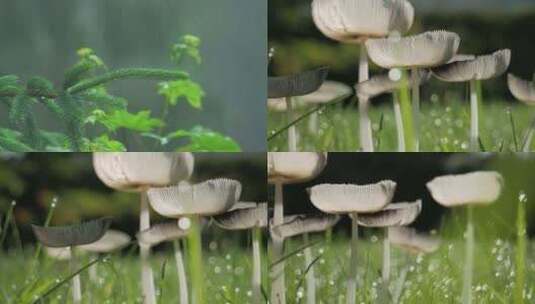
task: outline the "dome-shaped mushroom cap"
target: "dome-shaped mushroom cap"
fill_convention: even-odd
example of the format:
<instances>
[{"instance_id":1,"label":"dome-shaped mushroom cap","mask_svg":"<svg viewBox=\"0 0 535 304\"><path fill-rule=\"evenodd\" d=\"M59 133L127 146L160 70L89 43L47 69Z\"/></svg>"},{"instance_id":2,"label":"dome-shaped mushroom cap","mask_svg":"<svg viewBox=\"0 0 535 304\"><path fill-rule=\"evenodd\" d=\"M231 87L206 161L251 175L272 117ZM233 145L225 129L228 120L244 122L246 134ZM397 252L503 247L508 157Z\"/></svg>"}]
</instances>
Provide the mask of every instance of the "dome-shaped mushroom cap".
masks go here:
<instances>
[{"instance_id":1,"label":"dome-shaped mushroom cap","mask_svg":"<svg viewBox=\"0 0 535 304\"><path fill-rule=\"evenodd\" d=\"M415 36L399 37L393 37L378 39L371 39L365 42L371 60L378 65L384 68L432 67L441 65L449 61L457 52L460 42L460 37L456 33L444 31L430 31Z\"/></svg>"},{"instance_id":2,"label":"dome-shaped mushroom cap","mask_svg":"<svg viewBox=\"0 0 535 304\"><path fill-rule=\"evenodd\" d=\"M266 227L268 222L268 210L267 203L259 203L252 207L245 206L241 208L234 207L226 213L215 216L213 218L216 225L224 229L233 230L237 230L250 229L256 227Z\"/></svg>"},{"instance_id":3,"label":"dome-shaped mushroom cap","mask_svg":"<svg viewBox=\"0 0 535 304\"><path fill-rule=\"evenodd\" d=\"M375 184L364 185L346 184L324 184L313 186L307 190L311 201L315 207L326 213L366 213L379 211L391 202L396 188L396 183L390 180L386 180Z\"/></svg>"},{"instance_id":4,"label":"dome-shaped mushroom cap","mask_svg":"<svg viewBox=\"0 0 535 304\"><path fill-rule=\"evenodd\" d=\"M131 239L129 235L123 232L116 230L108 230L100 239L95 242L89 244L78 246L79 249L90 252L102 253L106 253L118 250L124 247L129 244Z\"/></svg>"},{"instance_id":5,"label":"dome-shaped mushroom cap","mask_svg":"<svg viewBox=\"0 0 535 304\"><path fill-rule=\"evenodd\" d=\"M180 182L178 185L164 188L152 188L147 191L150 203L153 209L162 216L176 218L187 215L214 215L222 213L231 208L238 200L241 194L241 185L238 181L229 179L213 179L201 183L192 185L186 182Z\"/></svg>"},{"instance_id":6,"label":"dome-shaped mushroom cap","mask_svg":"<svg viewBox=\"0 0 535 304\"><path fill-rule=\"evenodd\" d=\"M324 231L329 228L334 226L339 220L341 216L335 215L292 215L284 218L284 223L280 225L274 226L270 226L270 231L272 236L284 239L287 238L306 233L319 232Z\"/></svg>"},{"instance_id":7,"label":"dome-shaped mushroom cap","mask_svg":"<svg viewBox=\"0 0 535 304\"><path fill-rule=\"evenodd\" d=\"M352 89L347 85L343 83L334 81L325 81L315 92L302 96L297 99L301 102L306 105L310 105L321 104L331 102L336 99L344 96L348 96L352 94Z\"/></svg>"},{"instance_id":8,"label":"dome-shaped mushroom cap","mask_svg":"<svg viewBox=\"0 0 535 304\"><path fill-rule=\"evenodd\" d=\"M58 248L43 246L48 257L58 260L70 260L71 258L71 252L70 247L56 247Z\"/></svg>"},{"instance_id":9,"label":"dome-shaped mushroom cap","mask_svg":"<svg viewBox=\"0 0 535 304\"><path fill-rule=\"evenodd\" d=\"M273 77L268 77L268 98L278 98L298 96L302 96L314 92L319 88L326 78L329 70L328 67L321 67L316 69L307 71L297 74L287 76Z\"/></svg>"},{"instance_id":10,"label":"dome-shaped mushroom cap","mask_svg":"<svg viewBox=\"0 0 535 304\"><path fill-rule=\"evenodd\" d=\"M305 152L268 152L267 166L268 176L268 183L273 184L278 183L287 184L305 182L314 178L323 170L327 162L327 153Z\"/></svg>"},{"instance_id":11,"label":"dome-shaped mushroom cap","mask_svg":"<svg viewBox=\"0 0 535 304\"><path fill-rule=\"evenodd\" d=\"M188 233L188 230L184 230L179 227L176 221L161 223L152 226L148 229L140 231L136 234L136 238L144 245L151 247L155 246L163 242L171 241L185 237Z\"/></svg>"},{"instance_id":12,"label":"dome-shaped mushroom cap","mask_svg":"<svg viewBox=\"0 0 535 304\"><path fill-rule=\"evenodd\" d=\"M511 51L508 49L504 49L495 52L489 55L479 56L472 60L458 61L435 68L432 71L433 75L439 79L446 82L463 82L473 80L484 80L500 76L506 71L509 66L511 57Z\"/></svg>"},{"instance_id":13,"label":"dome-shaped mushroom cap","mask_svg":"<svg viewBox=\"0 0 535 304\"><path fill-rule=\"evenodd\" d=\"M509 72L508 77L508 86L510 91L515 98L529 105L535 105L535 87L531 81L527 81L517 77Z\"/></svg>"},{"instance_id":14,"label":"dome-shaped mushroom cap","mask_svg":"<svg viewBox=\"0 0 535 304\"><path fill-rule=\"evenodd\" d=\"M372 76L369 80L361 82L355 85L355 89L359 97L369 99L385 93L390 93L396 90L401 87L402 81L395 81L391 80L387 74L383 75ZM429 80L430 76L430 72L425 69L418 69L417 72L416 85L421 85ZM408 81L408 82L411 87L414 83L412 76Z\"/></svg>"},{"instance_id":15,"label":"dome-shaped mushroom cap","mask_svg":"<svg viewBox=\"0 0 535 304\"><path fill-rule=\"evenodd\" d=\"M99 219L93 220L81 223L77 225L49 227L43 227L35 225L32 225L33 232L37 239L44 245L48 247L63 247L76 246L88 244L95 242L103 237L103 236L108 229L112 222L111 218L101 218Z\"/></svg>"},{"instance_id":16,"label":"dome-shaped mushroom cap","mask_svg":"<svg viewBox=\"0 0 535 304\"><path fill-rule=\"evenodd\" d=\"M314 0L312 3L312 14L313 20L316 26L325 36L338 41L350 43L359 43L371 37L384 37L393 32L404 33L408 31L412 25L414 18L414 8L407 0L386 0L382 1L372 0Z\"/></svg>"},{"instance_id":17,"label":"dome-shaped mushroom cap","mask_svg":"<svg viewBox=\"0 0 535 304\"><path fill-rule=\"evenodd\" d=\"M392 227L388 228L388 237L390 242L395 245L405 249L412 253L418 254L419 253L430 253L435 251L439 248L440 244L440 239L426 234L418 233L415 229L404 227Z\"/></svg>"},{"instance_id":18,"label":"dome-shaped mushroom cap","mask_svg":"<svg viewBox=\"0 0 535 304\"><path fill-rule=\"evenodd\" d=\"M448 175L436 177L426 185L434 200L443 206L450 207L461 205L465 205L480 204L484 205L489 204L497 200L503 187L503 178L498 172L490 171L478 171L459 175Z\"/></svg>"},{"instance_id":19,"label":"dome-shaped mushroom cap","mask_svg":"<svg viewBox=\"0 0 535 304\"><path fill-rule=\"evenodd\" d=\"M194 160L192 153L148 152L95 152L93 155L93 166L96 173L100 180L108 186L116 190L137 192L144 191L151 187L162 187L174 184L191 176L193 170Z\"/></svg>"},{"instance_id":20,"label":"dome-shaped mushroom cap","mask_svg":"<svg viewBox=\"0 0 535 304\"><path fill-rule=\"evenodd\" d=\"M390 204L377 212L358 215L357 220L359 225L367 227L379 227L402 226L411 224L417 217L420 213L422 208L422 200L418 200L414 202L409 202Z\"/></svg>"}]
</instances>

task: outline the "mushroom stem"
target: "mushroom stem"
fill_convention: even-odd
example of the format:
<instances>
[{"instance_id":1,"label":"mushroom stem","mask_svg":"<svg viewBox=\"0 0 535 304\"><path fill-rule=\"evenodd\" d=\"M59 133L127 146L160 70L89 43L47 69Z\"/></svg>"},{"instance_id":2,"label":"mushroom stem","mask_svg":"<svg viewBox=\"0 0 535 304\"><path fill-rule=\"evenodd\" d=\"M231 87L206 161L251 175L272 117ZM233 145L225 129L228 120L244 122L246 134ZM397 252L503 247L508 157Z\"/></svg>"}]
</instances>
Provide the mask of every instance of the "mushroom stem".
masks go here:
<instances>
[{"instance_id":1,"label":"mushroom stem","mask_svg":"<svg viewBox=\"0 0 535 304\"><path fill-rule=\"evenodd\" d=\"M188 236L189 263L192 286L192 303L197 304L205 304L204 297L205 288L204 283L204 277L202 257L202 243L200 225L199 216L193 215L191 218L191 227Z\"/></svg>"},{"instance_id":2,"label":"mushroom stem","mask_svg":"<svg viewBox=\"0 0 535 304\"><path fill-rule=\"evenodd\" d=\"M382 276L382 280L385 287L386 288L388 288L388 284L390 276L391 260L390 248L389 231L387 227L385 230L385 234L383 242L383 255Z\"/></svg>"},{"instance_id":3,"label":"mushroom stem","mask_svg":"<svg viewBox=\"0 0 535 304\"><path fill-rule=\"evenodd\" d=\"M140 249L141 268L141 272L143 303L148 304L156 304L156 299L154 283L153 278L153 274L149 259L150 253L150 247L139 242L138 242ZM139 230L142 231L150 228L150 213L147 195L145 191L140 194L140 215Z\"/></svg>"},{"instance_id":4,"label":"mushroom stem","mask_svg":"<svg viewBox=\"0 0 535 304\"><path fill-rule=\"evenodd\" d=\"M88 270L89 274L90 281L94 283L97 283L98 281L97 267L98 263L95 264L90 266Z\"/></svg>"},{"instance_id":5,"label":"mushroom stem","mask_svg":"<svg viewBox=\"0 0 535 304\"><path fill-rule=\"evenodd\" d=\"M526 227L526 202L527 200L524 193L520 193L519 198L517 209L517 216L516 223L517 233L515 261L515 271L516 275L515 279L514 296L514 304L520 304L524 303L525 274L526 262L526 244L527 240Z\"/></svg>"},{"instance_id":6,"label":"mushroom stem","mask_svg":"<svg viewBox=\"0 0 535 304\"><path fill-rule=\"evenodd\" d=\"M314 268L313 264L311 267L312 261L313 263L312 252L310 246L305 248L304 252L306 268L305 269L309 268L306 274L306 294L307 304L315 304L316 302L315 278ZM309 237L308 233L303 234L303 238L305 245L309 243Z\"/></svg>"},{"instance_id":7,"label":"mushroom stem","mask_svg":"<svg viewBox=\"0 0 535 304\"><path fill-rule=\"evenodd\" d=\"M253 298L253 303L259 304L262 303L261 284L261 244L260 246L261 240L261 231L259 227L254 227L252 230L252 242L253 264L252 286Z\"/></svg>"},{"instance_id":8,"label":"mushroom stem","mask_svg":"<svg viewBox=\"0 0 535 304\"><path fill-rule=\"evenodd\" d=\"M403 130L403 124L401 110L399 101L398 94L399 93L395 92L393 94L393 103L395 120L396 126L397 136L398 148L398 152L404 152L406 151Z\"/></svg>"},{"instance_id":9,"label":"mushroom stem","mask_svg":"<svg viewBox=\"0 0 535 304\"><path fill-rule=\"evenodd\" d=\"M352 213L351 220L352 218L351 241L351 249L350 266L348 274L347 293L347 299L346 304L356 304L356 287L357 265L357 257L358 235L357 213Z\"/></svg>"},{"instance_id":10,"label":"mushroom stem","mask_svg":"<svg viewBox=\"0 0 535 304\"><path fill-rule=\"evenodd\" d=\"M473 221L473 207L469 206L467 208L467 227L465 237L466 238L465 253L464 273L463 280L462 303L465 304L471 304L472 300L471 289L473 277L474 251L474 229L472 221Z\"/></svg>"},{"instance_id":11,"label":"mushroom stem","mask_svg":"<svg viewBox=\"0 0 535 304\"><path fill-rule=\"evenodd\" d=\"M471 117L470 142L470 148L472 152L478 151L479 128L478 113L478 102L477 85L476 80L470 80L470 103L471 111L470 109Z\"/></svg>"},{"instance_id":12,"label":"mushroom stem","mask_svg":"<svg viewBox=\"0 0 535 304\"><path fill-rule=\"evenodd\" d=\"M285 291L285 276L284 272L285 262L281 261L274 265L271 270L271 277L272 281L271 292L271 303L276 304L283 304L286 302ZM274 209L273 226L283 225L283 216L284 212L283 207L283 191L281 183L275 183L275 196ZM272 236L272 257L273 261L278 261L282 257L283 251L283 238Z\"/></svg>"},{"instance_id":13,"label":"mushroom stem","mask_svg":"<svg viewBox=\"0 0 535 304\"><path fill-rule=\"evenodd\" d=\"M398 97L402 116L403 131L404 137L404 141L408 152L415 152L416 150L415 139L414 134L413 115L408 88L407 74L405 70L402 70L401 85L400 85Z\"/></svg>"},{"instance_id":14,"label":"mushroom stem","mask_svg":"<svg viewBox=\"0 0 535 304\"><path fill-rule=\"evenodd\" d=\"M415 151L418 152L419 150L419 140L420 108L420 92L418 80L418 68L412 68L411 71L412 93L412 97L413 115L414 122L415 144Z\"/></svg>"},{"instance_id":15,"label":"mushroom stem","mask_svg":"<svg viewBox=\"0 0 535 304\"><path fill-rule=\"evenodd\" d=\"M72 278L72 289L73 303L81 303L82 298L81 285L80 276L81 275L77 274ZM77 259L75 251L73 246L70 246L70 252L71 256L70 263L71 272L73 273L77 271L78 271Z\"/></svg>"},{"instance_id":16,"label":"mushroom stem","mask_svg":"<svg viewBox=\"0 0 535 304\"><path fill-rule=\"evenodd\" d=\"M308 126L309 132L315 135L317 134L319 126L318 116L318 112L316 111L309 115Z\"/></svg>"},{"instance_id":17,"label":"mushroom stem","mask_svg":"<svg viewBox=\"0 0 535 304\"><path fill-rule=\"evenodd\" d=\"M360 144L362 151L367 152L374 152L373 140L373 136L372 132L371 121L369 117L369 99L364 97L358 97L359 109L359 133ZM367 52L365 44L361 44L360 49L359 68L358 83L363 82L369 79L369 68Z\"/></svg>"},{"instance_id":18,"label":"mushroom stem","mask_svg":"<svg viewBox=\"0 0 535 304\"><path fill-rule=\"evenodd\" d=\"M181 246L180 245L178 240L174 240L173 243L175 260L177 269L177 273L179 286L180 299L179 304L188 304L188 291L186 275Z\"/></svg>"},{"instance_id":19,"label":"mushroom stem","mask_svg":"<svg viewBox=\"0 0 535 304\"><path fill-rule=\"evenodd\" d=\"M288 148L290 152L298 151L297 150L297 132L295 124L293 124L289 127L288 132ZM288 123L290 123L294 121L294 115L292 99L291 97L286 97L285 99L287 107L287 117Z\"/></svg>"},{"instance_id":20,"label":"mushroom stem","mask_svg":"<svg viewBox=\"0 0 535 304\"><path fill-rule=\"evenodd\" d=\"M535 132L535 117L534 117L531 122L527 132L525 136L523 146L522 148L523 152L530 152L533 135Z\"/></svg>"}]
</instances>

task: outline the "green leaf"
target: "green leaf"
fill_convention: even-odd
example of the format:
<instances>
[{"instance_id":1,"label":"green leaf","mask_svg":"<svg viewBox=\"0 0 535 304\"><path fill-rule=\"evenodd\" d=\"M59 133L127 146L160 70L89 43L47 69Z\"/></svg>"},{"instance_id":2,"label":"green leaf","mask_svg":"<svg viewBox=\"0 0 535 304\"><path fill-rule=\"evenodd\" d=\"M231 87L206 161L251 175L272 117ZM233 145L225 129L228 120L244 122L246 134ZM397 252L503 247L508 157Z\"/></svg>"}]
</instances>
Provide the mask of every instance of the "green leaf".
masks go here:
<instances>
[{"instance_id":1,"label":"green leaf","mask_svg":"<svg viewBox=\"0 0 535 304\"><path fill-rule=\"evenodd\" d=\"M202 60L199 49L201 42L200 38L192 35L186 35L181 38L179 42L173 45L171 53L171 58L173 62L179 64L184 57L186 55L194 59L196 63L201 64Z\"/></svg>"},{"instance_id":2,"label":"green leaf","mask_svg":"<svg viewBox=\"0 0 535 304\"><path fill-rule=\"evenodd\" d=\"M27 92L29 96L36 97L40 97L53 98L57 96L57 94L54 89L54 87L52 83L46 79L41 77L33 77L27 81Z\"/></svg>"},{"instance_id":3,"label":"green leaf","mask_svg":"<svg viewBox=\"0 0 535 304\"><path fill-rule=\"evenodd\" d=\"M65 72L65 80L63 86L64 90L87 78L93 76L93 72L100 68L106 69L104 62L98 57L92 49L88 48L82 48L77 51L77 55L79 56L80 60L74 65Z\"/></svg>"},{"instance_id":4,"label":"green leaf","mask_svg":"<svg viewBox=\"0 0 535 304\"><path fill-rule=\"evenodd\" d=\"M150 117L150 111L141 111L135 114L130 113L125 110L121 110L115 111L110 114L105 113L100 110L95 110L93 114L95 121L100 123L103 125L109 130L113 132L120 128L123 128L135 131L142 132L148 132L156 128L161 127L165 124L159 119L153 118Z\"/></svg>"},{"instance_id":5,"label":"green leaf","mask_svg":"<svg viewBox=\"0 0 535 304\"><path fill-rule=\"evenodd\" d=\"M19 152L30 152L34 150L21 141L20 140L21 134L13 130L2 128L0 128L0 150L6 151Z\"/></svg>"},{"instance_id":6,"label":"green leaf","mask_svg":"<svg viewBox=\"0 0 535 304\"><path fill-rule=\"evenodd\" d=\"M241 151L239 144L231 138L201 126L197 126L189 131L181 130L172 133L167 136L169 138L189 137L190 144L179 149L179 151L204 152L237 152Z\"/></svg>"},{"instance_id":7,"label":"green leaf","mask_svg":"<svg viewBox=\"0 0 535 304\"><path fill-rule=\"evenodd\" d=\"M69 140L68 136L62 133L43 131L42 129L39 133L45 144L45 150L50 151L69 151Z\"/></svg>"},{"instance_id":8,"label":"green leaf","mask_svg":"<svg viewBox=\"0 0 535 304\"><path fill-rule=\"evenodd\" d=\"M181 80L165 82L160 83L158 93L166 98L166 101L171 105L176 105L179 97L184 97L193 108L200 109L202 108L202 100L205 95L205 93L200 85L197 83L188 79L184 80Z\"/></svg>"},{"instance_id":9,"label":"green leaf","mask_svg":"<svg viewBox=\"0 0 535 304\"><path fill-rule=\"evenodd\" d=\"M126 150L125 146L120 142L109 138L108 135L104 134L96 138L91 141L88 140L86 143L86 151L107 152L125 152Z\"/></svg>"}]
</instances>

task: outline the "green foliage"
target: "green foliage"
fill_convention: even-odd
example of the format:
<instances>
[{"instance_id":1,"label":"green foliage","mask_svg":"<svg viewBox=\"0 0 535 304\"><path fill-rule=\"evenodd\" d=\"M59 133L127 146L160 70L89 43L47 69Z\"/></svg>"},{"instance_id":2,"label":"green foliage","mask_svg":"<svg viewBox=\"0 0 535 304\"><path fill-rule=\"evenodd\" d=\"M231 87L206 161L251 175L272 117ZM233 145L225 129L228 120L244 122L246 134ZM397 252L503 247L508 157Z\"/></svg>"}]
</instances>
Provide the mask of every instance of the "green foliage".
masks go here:
<instances>
[{"instance_id":1,"label":"green foliage","mask_svg":"<svg viewBox=\"0 0 535 304\"><path fill-rule=\"evenodd\" d=\"M164 146L170 143L171 141L179 139L188 139L189 144L178 149L180 151L203 152L215 152L219 151L236 152L241 151L239 144L229 137L200 126L196 126L190 130L178 130L170 133L164 136L160 136L154 133L144 133L143 136L157 140L160 145Z\"/></svg>"},{"instance_id":2,"label":"green foliage","mask_svg":"<svg viewBox=\"0 0 535 304\"><path fill-rule=\"evenodd\" d=\"M169 82L164 82L159 84L159 88L158 93L166 98L166 101L171 105L176 105L179 97L184 97L187 102L193 107L197 109L202 109L202 98L204 97L205 93L199 84L195 82L188 79L189 80L180 80Z\"/></svg>"},{"instance_id":3,"label":"green foliage","mask_svg":"<svg viewBox=\"0 0 535 304\"><path fill-rule=\"evenodd\" d=\"M141 111L136 114L130 113L124 110L120 110L107 114L100 110L95 110L90 118L90 122L97 122L102 124L109 130L113 132L118 129L123 128L140 132L148 132L158 127L162 127L164 124L161 120L150 117L150 111Z\"/></svg>"},{"instance_id":4,"label":"green foliage","mask_svg":"<svg viewBox=\"0 0 535 304\"><path fill-rule=\"evenodd\" d=\"M189 56L193 59L199 64L203 61L202 60L199 49L201 41L198 37L190 35L184 35L179 42L173 45L171 53L171 58L176 64L180 63L185 56Z\"/></svg>"}]
</instances>

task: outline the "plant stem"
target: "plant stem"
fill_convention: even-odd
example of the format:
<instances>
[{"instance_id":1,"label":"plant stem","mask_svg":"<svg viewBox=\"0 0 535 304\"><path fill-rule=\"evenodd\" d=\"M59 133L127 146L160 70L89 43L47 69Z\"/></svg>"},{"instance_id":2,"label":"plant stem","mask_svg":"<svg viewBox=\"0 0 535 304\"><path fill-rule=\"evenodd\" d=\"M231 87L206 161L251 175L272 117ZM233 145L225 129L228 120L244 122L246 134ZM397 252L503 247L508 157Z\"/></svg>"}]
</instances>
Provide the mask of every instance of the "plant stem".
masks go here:
<instances>
[{"instance_id":1,"label":"plant stem","mask_svg":"<svg viewBox=\"0 0 535 304\"><path fill-rule=\"evenodd\" d=\"M471 288L473 279L474 257L474 239L473 214L473 206L467 206L467 225L465 239L466 237L465 248L465 253L464 272L463 279L462 304L471 304L472 302Z\"/></svg>"},{"instance_id":2,"label":"plant stem","mask_svg":"<svg viewBox=\"0 0 535 304\"><path fill-rule=\"evenodd\" d=\"M319 127L319 119L318 114L316 111L309 116L308 124L308 128L309 132L315 135L317 134Z\"/></svg>"},{"instance_id":3,"label":"plant stem","mask_svg":"<svg viewBox=\"0 0 535 304\"><path fill-rule=\"evenodd\" d=\"M478 113L478 100L477 87L476 80L470 80L470 103L471 111L470 109L471 117L470 142L470 148L473 153L478 151L479 128Z\"/></svg>"},{"instance_id":4,"label":"plant stem","mask_svg":"<svg viewBox=\"0 0 535 304\"><path fill-rule=\"evenodd\" d=\"M197 304L205 304L204 297L205 288L204 279L203 263L202 258L202 244L200 223L199 216L191 216L191 225L190 232L188 235L189 265L192 285L192 303Z\"/></svg>"},{"instance_id":5,"label":"plant stem","mask_svg":"<svg viewBox=\"0 0 535 304\"><path fill-rule=\"evenodd\" d=\"M351 220L352 220L351 241L351 247L350 268L348 273L347 294L347 299L346 304L356 304L356 287L357 265L357 256L358 238L358 234L357 213L352 213Z\"/></svg>"},{"instance_id":6,"label":"plant stem","mask_svg":"<svg viewBox=\"0 0 535 304\"><path fill-rule=\"evenodd\" d=\"M306 275L306 294L307 304L316 304L316 297L315 276L313 262L311 246L304 249L305 263L305 269L309 267L309 269ZM303 236L303 240L305 244L309 244L309 236L307 232Z\"/></svg>"},{"instance_id":7,"label":"plant stem","mask_svg":"<svg viewBox=\"0 0 535 304\"><path fill-rule=\"evenodd\" d=\"M12 214L13 216L13 211L16 204L15 201L13 201L4 219L4 223L0 237L0 249L1 249L5 240L7 234L8 226L11 220Z\"/></svg>"},{"instance_id":8,"label":"plant stem","mask_svg":"<svg viewBox=\"0 0 535 304\"><path fill-rule=\"evenodd\" d=\"M528 128L528 130L524 138L523 143L522 151L525 152L530 152L533 135L535 131L535 117L533 117L531 121L530 125Z\"/></svg>"},{"instance_id":9,"label":"plant stem","mask_svg":"<svg viewBox=\"0 0 535 304\"><path fill-rule=\"evenodd\" d=\"M415 151L417 152L419 151L420 121L420 91L418 79L418 68L412 68L411 71L412 93L413 118L414 120L415 144Z\"/></svg>"},{"instance_id":10,"label":"plant stem","mask_svg":"<svg viewBox=\"0 0 535 304\"><path fill-rule=\"evenodd\" d=\"M297 151L297 130L295 125L291 125L288 130L288 151L292 152ZM286 97L285 99L287 107L287 119L288 123L289 123L294 120L294 115L292 97Z\"/></svg>"},{"instance_id":11,"label":"plant stem","mask_svg":"<svg viewBox=\"0 0 535 304\"><path fill-rule=\"evenodd\" d=\"M360 146L363 152L374 152L372 129L371 125L371 121L369 117L369 100L366 98L360 97L358 98L359 108L359 132ZM362 43L360 47L359 66L358 83L363 82L369 80L369 69L366 46Z\"/></svg>"},{"instance_id":12,"label":"plant stem","mask_svg":"<svg viewBox=\"0 0 535 304\"><path fill-rule=\"evenodd\" d=\"M271 277L272 281L271 288L271 304L286 304L285 287L285 275L284 270L286 262L282 261L272 266L271 271ZM283 200L283 187L281 183L275 183L275 195L274 210L273 225L275 226L283 224L284 217ZM283 255L284 243L284 239L272 236L272 261L278 261Z\"/></svg>"},{"instance_id":13,"label":"plant stem","mask_svg":"<svg viewBox=\"0 0 535 304\"><path fill-rule=\"evenodd\" d=\"M149 258L150 254L150 247L143 244L139 242L140 251L141 267L142 295L144 304L156 304L156 299L152 268L151 267ZM147 196L145 192L141 192L140 195L140 218L139 229L140 231L145 230L150 228L150 213Z\"/></svg>"},{"instance_id":14,"label":"plant stem","mask_svg":"<svg viewBox=\"0 0 535 304\"><path fill-rule=\"evenodd\" d=\"M58 201L57 197L54 197L50 206L48 210L47 216L44 223L43 227L48 227L50 224L55 209L57 205ZM41 251L42 251L42 244L39 242L36 249L33 259L33 267L35 268L38 264L39 259Z\"/></svg>"},{"instance_id":15,"label":"plant stem","mask_svg":"<svg viewBox=\"0 0 535 304\"><path fill-rule=\"evenodd\" d=\"M402 70L401 84L399 90L399 94L398 94L400 106L402 117L404 140L405 144L408 152L416 152L416 146L415 139L414 135L413 114L412 108L410 100L406 71Z\"/></svg>"},{"instance_id":16,"label":"plant stem","mask_svg":"<svg viewBox=\"0 0 535 304\"><path fill-rule=\"evenodd\" d=\"M80 275L76 274L72 279L72 289L73 303L81 303L82 296L81 289ZM70 256L71 254L70 262L70 266L71 270L74 274L78 269L76 253L73 246L70 246Z\"/></svg>"},{"instance_id":17,"label":"plant stem","mask_svg":"<svg viewBox=\"0 0 535 304\"><path fill-rule=\"evenodd\" d=\"M382 277L383 285L387 288L388 288L388 284L390 277L390 270L391 266L390 264L391 260L390 247L389 232L388 228L385 228L385 234L383 242L383 258L382 263L383 261L382 270Z\"/></svg>"},{"instance_id":18,"label":"plant stem","mask_svg":"<svg viewBox=\"0 0 535 304\"><path fill-rule=\"evenodd\" d=\"M174 253L177 270L178 281L180 298L179 304L188 304L188 289L185 269L182 252L180 245L178 240L173 241Z\"/></svg>"},{"instance_id":19,"label":"plant stem","mask_svg":"<svg viewBox=\"0 0 535 304\"><path fill-rule=\"evenodd\" d=\"M98 282L98 278L97 267L98 264L93 264L95 265L90 266L88 270L89 276L91 282L96 283Z\"/></svg>"},{"instance_id":20,"label":"plant stem","mask_svg":"<svg viewBox=\"0 0 535 304\"><path fill-rule=\"evenodd\" d=\"M128 68L126 69L121 69L105 73L101 75L82 81L67 89L67 93L72 94L80 93L81 92L114 80L133 79L148 79L165 80L186 79L190 77L187 73L180 71L173 71L160 69L138 68Z\"/></svg>"},{"instance_id":21,"label":"plant stem","mask_svg":"<svg viewBox=\"0 0 535 304\"><path fill-rule=\"evenodd\" d=\"M526 209L525 211L526 200L522 192L520 195L519 202L517 208L517 213L516 226L517 232L516 248L515 261L515 271L516 275L515 279L514 298L514 304L520 304L524 303L525 270L526 250Z\"/></svg>"},{"instance_id":22,"label":"plant stem","mask_svg":"<svg viewBox=\"0 0 535 304\"><path fill-rule=\"evenodd\" d=\"M258 304L262 303L261 279L262 281L261 272L261 231L259 227L254 227L252 230L252 244L253 264L252 285L253 299L253 303Z\"/></svg>"},{"instance_id":23,"label":"plant stem","mask_svg":"<svg viewBox=\"0 0 535 304\"><path fill-rule=\"evenodd\" d=\"M393 94L393 104L397 134L398 152L405 152L406 150L404 137L403 128L403 124L401 110L399 101L398 94L399 93L395 92Z\"/></svg>"}]
</instances>

